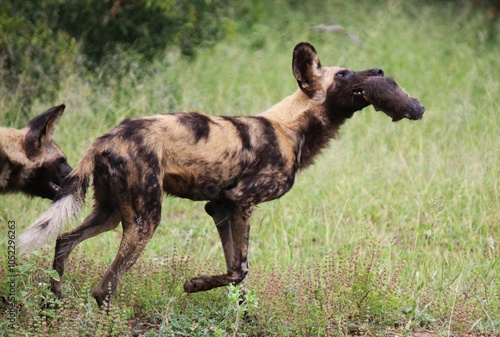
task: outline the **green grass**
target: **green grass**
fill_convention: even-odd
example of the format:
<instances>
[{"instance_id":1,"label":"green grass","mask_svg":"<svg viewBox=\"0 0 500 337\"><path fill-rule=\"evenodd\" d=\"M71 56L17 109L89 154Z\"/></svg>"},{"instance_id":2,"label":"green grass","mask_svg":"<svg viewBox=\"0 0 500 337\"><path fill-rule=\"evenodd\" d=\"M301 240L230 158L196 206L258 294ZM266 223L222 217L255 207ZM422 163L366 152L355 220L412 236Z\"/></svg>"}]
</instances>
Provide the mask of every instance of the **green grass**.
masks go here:
<instances>
[{"instance_id":1,"label":"green grass","mask_svg":"<svg viewBox=\"0 0 500 337\"><path fill-rule=\"evenodd\" d=\"M213 221L203 212L203 204L168 197L163 204L162 222L139 262L125 275L109 315L99 311L90 293L115 255L121 235L120 229L83 242L68 261L61 309L39 309L40 299L52 296L45 289L53 252L53 242L36 256L19 257L21 269L16 290L20 307L15 336L58 335L120 336L132 334L148 336L291 336L392 335L419 336L425 332L430 336L498 335L500 331L500 94L500 43L486 39L486 15L474 7L390 1L381 6L334 2L319 10L312 5L280 12L201 53L194 61L185 60L173 51L147 66L132 65L126 75L102 85L97 75L67 77L56 102L47 102L40 96L33 107L33 115L54 104L64 102L68 107L54 136L74 166L92 141L126 117L182 110L198 110L217 115L247 115L259 113L297 89L291 70L291 51L297 42L305 40L314 44L324 65L345 65L357 70L380 66L428 108L423 121L391 123L388 117L369 108L359 112L341 128L341 137L333 142L312 167L300 173L294 189L281 199L260 206L253 215L250 246L250 273L246 282L247 302L240 304L233 299L239 289L218 289L204 293L186 295L181 288L187 277L225 271L223 255ZM7 220L15 220L20 234L50 203L13 194L1 197L0 221L6 233ZM342 34L311 31L308 27L323 23L330 24L333 19L364 42L358 45ZM0 261L7 267L7 242L2 239ZM7 334L8 315L1 314L0 334ZM0 287L5 294L10 290L7 281ZM0 114L8 108L0 103ZM2 280L8 270L1 268Z\"/></svg>"}]
</instances>

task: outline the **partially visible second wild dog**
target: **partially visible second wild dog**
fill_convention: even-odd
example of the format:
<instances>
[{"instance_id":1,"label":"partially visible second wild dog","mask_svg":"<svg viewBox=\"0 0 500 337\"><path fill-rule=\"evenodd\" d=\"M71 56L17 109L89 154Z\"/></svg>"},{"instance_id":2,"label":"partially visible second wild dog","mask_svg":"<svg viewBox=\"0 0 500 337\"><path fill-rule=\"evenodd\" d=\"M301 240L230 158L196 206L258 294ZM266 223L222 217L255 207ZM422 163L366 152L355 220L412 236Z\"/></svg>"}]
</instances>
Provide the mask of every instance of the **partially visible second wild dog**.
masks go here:
<instances>
[{"instance_id":1,"label":"partially visible second wild dog","mask_svg":"<svg viewBox=\"0 0 500 337\"><path fill-rule=\"evenodd\" d=\"M100 307L115 291L119 279L136 261L151 238L160 221L163 194L207 202L204 209L213 218L221 240L228 271L222 275L200 276L188 280L184 286L185 292L196 292L241 282L248 273L247 255L251 214L257 204L279 198L291 189L298 171L310 165L313 160L336 134L341 124L355 112L373 104L377 110L382 110L395 121L405 118L416 120L423 116L424 109L415 98L411 98L378 68L358 72L342 67L323 67L313 46L307 43L300 43L294 48L292 66L299 89L293 94L259 115L250 117L216 117L194 112L183 112L128 119L95 141L76 168L65 181L53 205L24 232L20 239L21 250L25 252L39 247L48 239L58 234L60 230L81 208L92 175L94 186L94 208L81 225L57 238L53 266L61 278L51 281L51 290L60 297L65 262L74 247L84 240L115 228L121 221L123 229L123 235L117 256L92 293Z\"/></svg>"},{"instance_id":2,"label":"partially visible second wild dog","mask_svg":"<svg viewBox=\"0 0 500 337\"><path fill-rule=\"evenodd\" d=\"M0 127L0 193L21 192L33 196L37 196L53 200L63 180L73 169L68 165L65 155L52 139L53 132L65 108L64 104L50 108L45 112L35 117L21 130Z\"/></svg>"}]
</instances>

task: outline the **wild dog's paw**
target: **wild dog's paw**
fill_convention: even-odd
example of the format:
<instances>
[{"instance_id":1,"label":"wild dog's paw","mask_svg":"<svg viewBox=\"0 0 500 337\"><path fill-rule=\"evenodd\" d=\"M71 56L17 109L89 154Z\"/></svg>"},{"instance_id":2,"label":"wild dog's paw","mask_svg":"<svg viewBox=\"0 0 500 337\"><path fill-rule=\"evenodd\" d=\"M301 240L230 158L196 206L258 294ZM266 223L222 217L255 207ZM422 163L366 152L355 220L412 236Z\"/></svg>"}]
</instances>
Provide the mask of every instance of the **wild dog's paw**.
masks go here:
<instances>
[{"instance_id":1,"label":"wild dog's paw","mask_svg":"<svg viewBox=\"0 0 500 337\"><path fill-rule=\"evenodd\" d=\"M422 119L425 111L425 107L421 105L417 98L411 97L397 84L395 80L389 77L371 77L367 78L364 90L364 98L373 105L377 111L382 111L392 118L394 122L398 121L404 118L415 120Z\"/></svg>"},{"instance_id":2,"label":"wild dog's paw","mask_svg":"<svg viewBox=\"0 0 500 337\"><path fill-rule=\"evenodd\" d=\"M214 288L228 285L234 283L234 279L226 275L221 275L207 276L203 275L198 277L193 278L185 282L184 287L184 292L191 293L203 291L210 290Z\"/></svg>"}]
</instances>

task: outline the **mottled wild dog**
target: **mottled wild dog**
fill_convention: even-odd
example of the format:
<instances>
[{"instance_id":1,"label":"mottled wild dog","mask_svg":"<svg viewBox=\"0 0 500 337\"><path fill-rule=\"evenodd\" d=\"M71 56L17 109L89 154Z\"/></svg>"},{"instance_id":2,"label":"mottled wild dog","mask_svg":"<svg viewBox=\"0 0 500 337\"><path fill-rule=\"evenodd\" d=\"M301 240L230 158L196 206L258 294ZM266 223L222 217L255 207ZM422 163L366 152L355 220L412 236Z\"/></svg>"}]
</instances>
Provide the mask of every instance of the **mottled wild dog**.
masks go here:
<instances>
[{"instance_id":1,"label":"mottled wild dog","mask_svg":"<svg viewBox=\"0 0 500 337\"><path fill-rule=\"evenodd\" d=\"M250 117L216 117L194 112L184 112L127 119L94 142L79 164L66 180L53 205L22 234L20 245L24 252L40 247L46 239L53 236L79 211L92 175L95 192L93 209L81 225L57 238L53 266L60 276L60 280L51 280L51 290L60 297L65 262L73 248L84 240L115 228L121 221L123 229L122 239L117 256L92 293L100 306L115 290L119 279L136 261L151 238L160 221L163 194L207 202L204 209L213 218L221 240L227 267L226 274L194 277L184 284L185 292L196 292L241 282L248 273L247 255L251 214L257 204L279 198L291 189L298 169L306 168L336 134L341 124L355 112L373 104L375 108L386 112L395 121L404 118L421 119L424 109L415 98L411 98L378 68L358 72L342 67L323 67L313 46L307 43L300 43L294 48L292 66L299 89L293 94L259 115Z\"/></svg>"},{"instance_id":2,"label":"mottled wild dog","mask_svg":"<svg viewBox=\"0 0 500 337\"><path fill-rule=\"evenodd\" d=\"M65 108L64 104L50 108L45 112L35 117L21 130L0 127L0 193L21 192L33 196L37 196L53 200L63 180L72 169L68 164L65 155L52 139L53 132Z\"/></svg>"}]
</instances>

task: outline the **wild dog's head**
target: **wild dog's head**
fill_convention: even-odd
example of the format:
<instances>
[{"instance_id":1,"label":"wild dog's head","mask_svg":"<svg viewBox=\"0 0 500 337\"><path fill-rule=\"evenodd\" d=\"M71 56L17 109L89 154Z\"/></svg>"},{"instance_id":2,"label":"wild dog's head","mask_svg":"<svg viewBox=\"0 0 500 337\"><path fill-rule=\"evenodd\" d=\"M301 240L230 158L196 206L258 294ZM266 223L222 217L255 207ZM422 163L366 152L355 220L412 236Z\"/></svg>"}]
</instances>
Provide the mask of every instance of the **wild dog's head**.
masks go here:
<instances>
[{"instance_id":1,"label":"wild dog's head","mask_svg":"<svg viewBox=\"0 0 500 337\"><path fill-rule=\"evenodd\" d=\"M361 71L354 71L350 69L341 67L323 67L313 46L308 43L302 42L297 45L294 50L292 63L294 75L301 90L311 99L317 102L325 108L330 119L342 119L351 117L355 112L373 104L376 110L382 110L395 121L405 118L416 120L422 118L425 108L421 106L417 99L411 97L402 90L393 79L385 77L383 69L377 68Z\"/></svg>"},{"instance_id":2,"label":"wild dog's head","mask_svg":"<svg viewBox=\"0 0 500 337\"><path fill-rule=\"evenodd\" d=\"M56 126L65 108L65 105L59 105L52 108L30 120L24 129L27 131L24 140L24 147L26 154L30 161L34 163L34 168L29 174L27 181L23 184L22 191L28 194L50 199L54 199L64 178L70 173L72 169L68 164L65 155L53 140L52 136Z\"/></svg>"}]
</instances>

